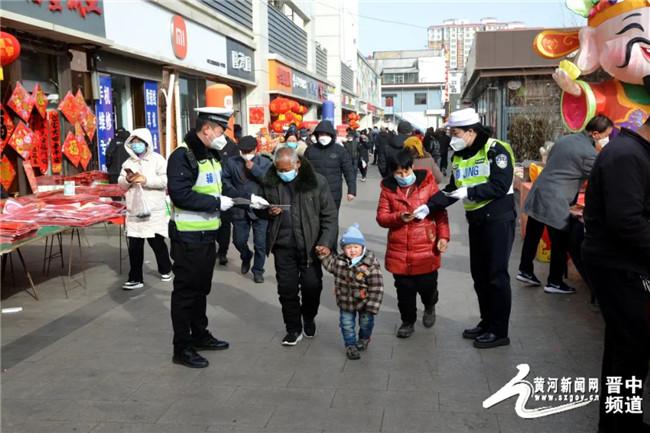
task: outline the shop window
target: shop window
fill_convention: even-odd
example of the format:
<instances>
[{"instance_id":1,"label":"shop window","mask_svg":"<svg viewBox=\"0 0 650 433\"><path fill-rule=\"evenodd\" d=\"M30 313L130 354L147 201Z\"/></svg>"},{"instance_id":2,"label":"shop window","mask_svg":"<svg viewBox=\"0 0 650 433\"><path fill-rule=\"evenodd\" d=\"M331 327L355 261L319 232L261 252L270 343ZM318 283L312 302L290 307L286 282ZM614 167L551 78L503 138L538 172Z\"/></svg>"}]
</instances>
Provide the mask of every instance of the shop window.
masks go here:
<instances>
[{"instance_id":1,"label":"shop window","mask_svg":"<svg viewBox=\"0 0 650 433\"><path fill-rule=\"evenodd\" d=\"M427 94L425 93L415 93L414 96L414 104L417 105L427 105Z\"/></svg>"},{"instance_id":2,"label":"shop window","mask_svg":"<svg viewBox=\"0 0 650 433\"><path fill-rule=\"evenodd\" d=\"M185 135L195 124L197 116L196 110L194 109L205 105L205 95L206 81L203 79L190 78L186 77L181 77L179 81L180 104L181 116L181 126L182 134Z\"/></svg>"},{"instance_id":3,"label":"shop window","mask_svg":"<svg viewBox=\"0 0 650 433\"><path fill-rule=\"evenodd\" d=\"M20 59L21 75L23 84L30 92L35 83L39 83L41 87L46 94L52 93L59 94L58 83L57 60L56 56L43 53L38 53L28 50L24 50L21 54Z\"/></svg>"}]
</instances>

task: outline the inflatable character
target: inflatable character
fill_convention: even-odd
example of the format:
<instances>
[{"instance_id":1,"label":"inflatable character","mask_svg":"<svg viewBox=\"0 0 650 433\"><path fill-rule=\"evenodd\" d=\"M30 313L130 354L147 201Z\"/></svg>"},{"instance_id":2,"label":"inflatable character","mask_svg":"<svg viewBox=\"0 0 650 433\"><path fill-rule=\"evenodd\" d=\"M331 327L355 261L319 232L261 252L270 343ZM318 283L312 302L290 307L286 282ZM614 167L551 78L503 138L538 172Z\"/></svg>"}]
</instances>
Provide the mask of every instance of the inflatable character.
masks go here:
<instances>
[{"instance_id":1,"label":"inflatable character","mask_svg":"<svg viewBox=\"0 0 650 433\"><path fill-rule=\"evenodd\" d=\"M534 47L538 54L547 58L561 58L579 50L575 64L564 60L552 76L563 91L561 103L562 115L565 124L571 131L581 131L593 116L601 114L611 118L617 128L624 127L635 130L644 123L650 111L650 0L567 0L567 8L588 19L588 25L578 31L568 31L548 30L541 33L535 38ZM579 75L594 73L601 68L613 78L599 83L588 83L578 79Z\"/></svg>"}]
</instances>

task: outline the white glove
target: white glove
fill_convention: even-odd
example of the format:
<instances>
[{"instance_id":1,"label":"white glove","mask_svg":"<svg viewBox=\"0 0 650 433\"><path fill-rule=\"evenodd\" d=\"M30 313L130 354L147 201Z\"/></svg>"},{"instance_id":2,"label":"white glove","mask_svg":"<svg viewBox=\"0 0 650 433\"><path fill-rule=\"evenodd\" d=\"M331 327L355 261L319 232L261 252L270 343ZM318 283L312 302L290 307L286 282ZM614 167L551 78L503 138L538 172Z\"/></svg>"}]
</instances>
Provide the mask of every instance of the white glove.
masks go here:
<instances>
[{"instance_id":1,"label":"white glove","mask_svg":"<svg viewBox=\"0 0 650 433\"><path fill-rule=\"evenodd\" d=\"M270 203L265 199L262 197L258 196L254 194L251 194L251 198L250 200L251 202L250 207L253 209L257 209L257 210L269 207Z\"/></svg>"},{"instance_id":2,"label":"white glove","mask_svg":"<svg viewBox=\"0 0 650 433\"><path fill-rule=\"evenodd\" d=\"M226 211L233 207L234 203L233 199L229 197L223 195L219 197L220 199L220 211Z\"/></svg>"},{"instance_id":3,"label":"white glove","mask_svg":"<svg viewBox=\"0 0 650 433\"><path fill-rule=\"evenodd\" d=\"M416 219L422 220L427 217L430 212L429 208L425 203L414 210L413 213Z\"/></svg>"},{"instance_id":4,"label":"white glove","mask_svg":"<svg viewBox=\"0 0 650 433\"><path fill-rule=\"evenodd\" d=\"M462 200L468 198L468 188L466 187L461 187L448 194L449 197L459 200Z\"/></svg>"}]
</instances>

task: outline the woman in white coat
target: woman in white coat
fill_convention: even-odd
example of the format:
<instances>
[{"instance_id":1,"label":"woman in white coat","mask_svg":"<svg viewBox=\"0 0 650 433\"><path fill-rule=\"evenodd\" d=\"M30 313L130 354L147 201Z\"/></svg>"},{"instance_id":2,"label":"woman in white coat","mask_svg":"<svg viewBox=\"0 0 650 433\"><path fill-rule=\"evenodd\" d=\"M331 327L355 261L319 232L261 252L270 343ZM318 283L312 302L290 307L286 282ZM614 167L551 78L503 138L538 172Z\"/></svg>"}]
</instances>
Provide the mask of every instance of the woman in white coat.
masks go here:
<instances>
[{"instance_id":1,"label":"woman in white coat","mask_svg":"<svg viewBox=\"0 0 650 433\"><path fill-rule=\"evenodd\" d=\"M143 288L144 239L147 240L155 254L158 268L162 281L171 281L171 274L172 266L167 247L164 239L168 237L168 225L169 217L167 212L166 197L167 177L166 173L167 163L165 158L153 151L152 136L147 128L134 129L124 145L129 157L122 166L118 182L123 188L127 189L126 196L127 213L126 218L126 234L128 238L129 249L130 269L128 281L123 285L123 289L128 290Z\"/></svg>"}]
</instances>

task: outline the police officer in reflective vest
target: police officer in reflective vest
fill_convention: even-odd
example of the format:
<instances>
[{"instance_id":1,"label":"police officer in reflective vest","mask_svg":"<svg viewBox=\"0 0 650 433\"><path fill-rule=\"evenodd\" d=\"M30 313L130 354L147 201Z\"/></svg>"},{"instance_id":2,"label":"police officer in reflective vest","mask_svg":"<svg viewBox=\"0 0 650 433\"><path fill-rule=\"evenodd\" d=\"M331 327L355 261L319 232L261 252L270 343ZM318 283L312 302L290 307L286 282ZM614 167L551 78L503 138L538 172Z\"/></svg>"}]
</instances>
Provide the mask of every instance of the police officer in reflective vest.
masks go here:
<instances>
[{"instance_id":1,"label":"police officer in reflective vest","mask_svg":"<svg viewBox=\"0 0 650 433\"><path fill-rule=\"evenodd\" d=\"M455 151L452 161L453 172L448 186L432 197L428 203L415 211L422 213L445 208L459 200L463 201L469 226L470 266L479 305L481 319L477 326L463 332L463 338L473 339L475 348L490 348L509 344L508 330L511 307L511 289L508 265L514 239L516 214L513 193L514 167L515 159L511 146L507 143L491 138L489 129L482 125L474 109L468 108L451 113L448 124L451 137L450 147Z\"/></svg>"},{"instance_id":2,"label":"police officer in reflective vest","mask_svg":"<svg viewBox=\"0 0 650 433\"><path fill-rule=\"evenodd\" d=\"M207 328L206 299L211 289L212 279L216 258L216 242L218 230L221 224L220 213L233 207L233 199L222 195L221 170L218 149L226 140L225 131L232 111L224 108L214 107L199 108L195 128L188 132L182 144L170 155L167 170L169 195L173 204L169 229L174 278L171 306L171 313L174 335L174 351L173 362L192 368L205 368L209 361L196 352L203 350L225 350L230 344L213 337Z\"/></svg>"}]
</instances>

